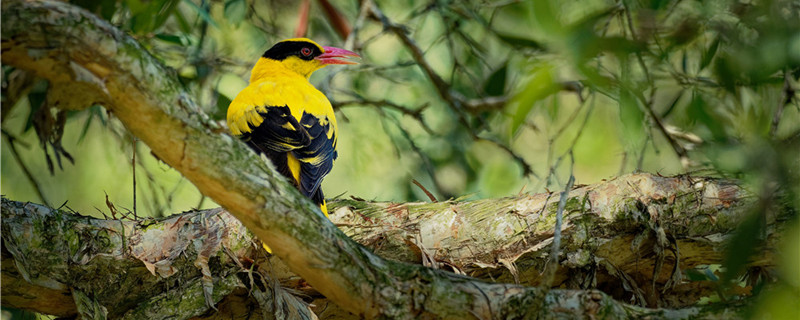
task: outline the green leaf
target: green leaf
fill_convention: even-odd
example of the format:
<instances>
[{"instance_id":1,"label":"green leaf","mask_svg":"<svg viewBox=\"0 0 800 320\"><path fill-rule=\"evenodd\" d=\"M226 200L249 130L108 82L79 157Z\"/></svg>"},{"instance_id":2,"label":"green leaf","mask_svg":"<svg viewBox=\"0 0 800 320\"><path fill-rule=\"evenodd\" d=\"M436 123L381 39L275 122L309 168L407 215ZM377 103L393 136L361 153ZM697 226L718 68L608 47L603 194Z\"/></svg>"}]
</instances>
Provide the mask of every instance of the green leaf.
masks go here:
<instances>
[{"instance_id":1,"label":"green leaf","mask_svg":"<svg viewBox=\"0 0 800 320\"><path fill-rule=\"evenodd\" d=\"M683 73L687 73L688 65L688 55L686 50L682 50L681 69Z\"/></svg>"},{"instance_id":2,"label":"green leaf","mask_svg":"<svg viewBox=\"0 0 800 320\"><path fill-rule=\"evenodd\" d=\"M746 264L748 260L762 243L762 213L758 210L754 210L741 222L728 243L723 265L725 270L722 276L723 284L727 284L741 275L745 269Z\"/></svg>"},{"instance_id":3,"label":"green leaf","mask_svg":"<svg viewBox=\"0 0 800 320\"><path fill-rule=\"evenodd\" d=\"M91 107L90 107L89 111L87 115L86 120L79 136L78 142L79 144L83 142L95 117L95 113L92 109L99 107L100 106L95 105Z\"/></svg>"},{"instance_id":4,"label":"green leaf","mask_svg":"<svg viewBox=\"0 0 800 320\"><path fill-rule=\"evenodd\" d=\"M506 61L501 67L491 74L487 80L484 86L484 92L490 96L501 96L505 93L507 69L508 64Z\"/></svg>"},{"instance_id":5,"label":"green leaf","mask_svg":"<svg viewBox=\"0 0 800 320\"><path fill-rule=\"evenodd\" d=\"M563 28L561 23L559 20L559 15L550 0L537 0L528 2L531 7L531 12L533 15L533 22L546 34L555 37L560 36L563 32Z\"/></svg>"},{"instance_id":6,"label":"green leaf","mask_svg":"<svg viewBox=\"0 0 800 320\"><path fill-rule=\"evenodd\" d=\"M542 62L533 67L530 73L527 81L522 87L521 91L514 95L511 105L518 107L512 113L511 135L514 135L526 120L528 115L536 103L553 94L560 90L560 84L555 82L554 75L554 67L547 62Z\"/></svg>"},{"instance_id":7,"label":"green leaf","mask_svg":"<svg viewBox=\"0 0 800 320\"><path fill-rule=\"evenodd\" d=\"M703 52L702 59L701 58L700 70L702 70L706 68L710 63L713 58L716 54L720 43L720 38L716 37L712 44L708 49L707 51Z\"/></svg>"},{"instance_id":8,"label":"green leaf","mask_svg":"<svg viewBox=\"0 0 800 320\"><path fill-rule=\"evenodd\" d=\"M175 21L176 21L181 32L185 34L187 34L191 33L192 29L192 28L180 10L176 10L174 13Z\"/></svg>"},{"instance_id":9,"label":"green leaf","mask_svg":"<svg viewBox=\"0 0 800 320\"><path fill-rule=\"evenodd\" d=\"M238 24L245 19L247 11L247 3L243 0L229 0L225 2L224 12L226 19L234 24Z\"/></svg>"},{"instance_id":10,"label":"green leaf","mask_svg":"<svg viewBox=\"0 0 800 320\"><path fill-rule=\"evenodd\" d=\"M519 36L496 33L497 36L503 41L513 46L518 47L525 47L534 49L539 50L544 50L544 46L537 41L527 38L519 37Z\"/></svg>"},{"instance_id":11,"label":"green leaf","mask_svg":"<svg viewBox=\"0 0 800 320\"><path fill-rule=\"evenodd\" d=\"M102 18L108 21L112 19L114 15L117 11L117 1L113 0L103 0L105 1L101 1L100 14Z\"/></svg>"},{"instance_id":12,"label":"green leaf","mask_svg":"<svg viewBox=\"0 0 800 320\"><path fill-rule=\"evenodd\" d=\"M218 120L225 119L227 113L227 109L230 104L232 100L225 95L215 90L216 97L217 95L216 108L212 114L212 118Z\"/></svg>"},{"instance_id":13,"label":"green leaf","mask_svg":"<svg viewBox=\"0 0 800 320\"><path fill-rule=\"evenodd\" d=\"M161 27L172 14L173 14L174 10L178 3L178 0L170 0L168 1L164 1L161 5L156 7L160 8L153 18L153 22L151 28L151 32ZM159 1L155 1L152 3L159 3Z\"/></svg>"},{"instance_id":14,"label":"green leaf","mask_svg":"<svg viewBox=\"0 0 800 320\"><path fill-rule=\"evenodd\" d=\"M650 2L649 8L653 10L661 10L665 8L670 4L671 4L671 1L665 0L652 0L648 1Z\"/></svg>"},{"instance_id":15,"label":"green leaf","mask_svg":"<svg viewBox=\"0 0 800 320\"><path fill-rule=\"evenodd\" d=\"M130 25L132 30L137 33L146 34L154 31L163 25L166 21L173 13L179 0L156 1L127 0L125 3L128 7L131 13Z\"/></svg>"},{"instance_id":16,"label":"green leaf","mask_svg":"<svg viewBox=\"0 0 800 320\"><path fill-rule=\"evenodd\" d=\"M713 138L718 141L723 141L727 139L727 135L722 124L723 119L717 119L713 117L713 112L709 112L708 108L712 108L703 99L701 94L695 93L687 111L688 115L690 118L698 121L707 127L712 134Z\"/></svg>"},{"instance_id":17,"label":"green leaf","mask_svg":"<svg viewBox=\"0 0 800 320\"><path fill-rule=\"evenodd\" d=\"M73 0L69 2L81 7L89 11L100 15L104 19L110 21L116 11L117 0L105 0L101 1L93 0Z\"/></svg>"},{"instance_id":18,"label":"green leaf","mask_svg":"<svg viewBox=\"0 0 800 320\"><path fill-rule=\"evenodd\" d=\"M176 35L173 35L160 33L155 35L156 38L166 42L175 44L179 45L183 45L183 43L182 38Z\"/></svg>"},{"instance_id":19,"label":"green leaf","mask_svg":"<svg viewBox=\"0 0 800 320\"><path fill-rule=\"evenodd\" d=\"M36 113L42 106L46 98L46 94L50 84L46 81L38 81L31 90L28 94L28 99L30 107L30 112L27 118L26 123L24 128L24 132L29 131L33 126L33 118Z\"/></svg>"}]
</instances>

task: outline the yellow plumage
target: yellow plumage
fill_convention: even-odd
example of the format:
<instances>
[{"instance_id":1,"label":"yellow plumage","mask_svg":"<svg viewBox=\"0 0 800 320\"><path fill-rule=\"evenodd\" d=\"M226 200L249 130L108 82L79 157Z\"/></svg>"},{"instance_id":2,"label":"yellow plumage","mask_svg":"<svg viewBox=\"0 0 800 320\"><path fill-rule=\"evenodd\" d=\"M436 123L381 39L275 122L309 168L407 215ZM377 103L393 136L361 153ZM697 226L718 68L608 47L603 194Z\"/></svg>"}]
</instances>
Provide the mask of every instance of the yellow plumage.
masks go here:
<instances>
[{"instance_id":1,"label":"yellow plumage","mask_svg":"<svg viewBox=\"0 0 800 320\"><path fill-rule=\"evenodd\" d=\"M237 95L228 108L227 121L231 132L242 139L257 152L265 154L282 174L291 180L300 191L317 203L324 214L328 216L327 208L320 186L322 179L330 170L337 155L335 150L338 130L334 112L328 99L307 80L313 72L329 64L353 64L338 58L358 56L347 50L320 46L309 39L296 38L282 41L266 51L253 68L249 85Z\"/></svg>"}]
</instances>

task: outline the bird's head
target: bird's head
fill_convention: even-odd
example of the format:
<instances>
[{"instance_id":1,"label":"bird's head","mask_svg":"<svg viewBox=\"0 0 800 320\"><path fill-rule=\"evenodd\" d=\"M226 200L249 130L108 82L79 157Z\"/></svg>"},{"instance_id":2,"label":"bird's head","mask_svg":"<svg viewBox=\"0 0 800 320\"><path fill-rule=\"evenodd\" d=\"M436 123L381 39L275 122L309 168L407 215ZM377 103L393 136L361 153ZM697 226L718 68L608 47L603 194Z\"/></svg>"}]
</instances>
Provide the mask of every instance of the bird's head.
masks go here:
<instances>
[{"instance_id":1,"label":"bird's head","mask_svg":"<svg viewBox=\"0 0 800 320\"><path fill-rule=\"evenodd\" d=\"M327 65L336 64L357 64L357 62L347 59L360 57L356 53L340 48L321 46L312 40L304 38L294 38L278 42L264 53L261 60L265 60L272 64L277 63L287 70L295 72L307 78L315 71Z\"/></svg>"}]
</instances>

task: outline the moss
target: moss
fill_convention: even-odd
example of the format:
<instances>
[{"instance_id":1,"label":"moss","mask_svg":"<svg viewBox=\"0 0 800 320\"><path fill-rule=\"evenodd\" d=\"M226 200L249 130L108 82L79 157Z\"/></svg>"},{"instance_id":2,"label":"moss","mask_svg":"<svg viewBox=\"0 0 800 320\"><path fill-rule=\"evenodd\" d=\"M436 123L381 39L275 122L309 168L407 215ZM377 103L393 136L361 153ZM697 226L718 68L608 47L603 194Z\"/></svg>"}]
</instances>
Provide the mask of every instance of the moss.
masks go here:
<instances>
[{"instance_id":1,"label":"moss","mask_svg":"<svg viewBox=\"0 0 800 320\"><path fill-rule=\"evenodd\" d=\"M208 309L206 303L203 293L202 282L197 278L187 283L179 290L154 296L146 302L140 304L134 309L125 314L121 319L149 319L188 318L202 314ZM236 288L240 286L240 282L234 274L225 278L219 279L215 279L214 288L212 295L212 300L217 302Z\"/></svg>"},{"instance_id":2,"label":"moss","mask_svg":"<svg viewBox=\"0 0 800 320\"><path fill-rule=\"evenodd\" d=\"M79 250L81 250L84 241L83 240L76 230L65 230L64 234L63 232L64 239L68 248L68 253L70 257L75 257Z\"/></svg>"}]
</instances>

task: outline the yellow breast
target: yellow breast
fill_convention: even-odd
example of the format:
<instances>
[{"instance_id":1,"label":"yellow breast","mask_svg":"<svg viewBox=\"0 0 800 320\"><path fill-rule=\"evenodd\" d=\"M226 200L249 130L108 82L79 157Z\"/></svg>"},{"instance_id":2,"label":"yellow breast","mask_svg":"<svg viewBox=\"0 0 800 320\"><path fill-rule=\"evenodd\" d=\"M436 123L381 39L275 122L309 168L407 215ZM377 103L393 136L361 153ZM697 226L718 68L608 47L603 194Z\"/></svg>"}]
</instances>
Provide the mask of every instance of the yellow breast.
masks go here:
<instances>
[{"instance_id":1,"label":"yellow breast","mask_svg":"<svg viewBox=\"0 0 800 320\"><path fill-rule=\"evenodd\" d=\"M329 101L322 92L313 87L305 77L296 73L288 72L280 65L270 65L268 60L261 58L254 69L250 85L240 92L228 108L227 117L228 125L233 135L240 135L251 131L251 127L257 127L263 120L258 112L267 112L267 108L271 106L288 106L293 116L299 121L306 112L331 123L332 130L328 134L328 139L337 133L338 128L332 107Z\"/></svg>"}]
</instances>

